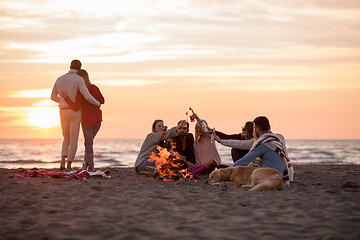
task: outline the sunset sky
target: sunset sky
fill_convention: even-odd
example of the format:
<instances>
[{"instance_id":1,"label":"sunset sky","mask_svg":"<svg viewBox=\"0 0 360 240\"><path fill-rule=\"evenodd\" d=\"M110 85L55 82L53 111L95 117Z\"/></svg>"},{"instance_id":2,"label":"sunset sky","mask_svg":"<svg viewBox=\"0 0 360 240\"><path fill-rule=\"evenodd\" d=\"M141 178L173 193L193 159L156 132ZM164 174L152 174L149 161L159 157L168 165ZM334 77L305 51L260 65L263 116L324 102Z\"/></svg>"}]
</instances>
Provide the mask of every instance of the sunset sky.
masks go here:
<instances>
[{"instance_id":1,"label":"sunset sky","mask_svg":"<svg viewBox=\"0 0 360 240\"><path fill-rule=\"evenodd\" d=\"M190 106L213 127L227 133L239 133L245 122L261 115L268 116L274 132L282 133L287 139L360 139L360 0L311 0L307 1L253 0L246 1L234 0L165 0L161 1L139 0L124 1L114 0L90 1L66 0L28 0L0 1L0 138L62 138L57 104L50 100L51 89L57 78L68 71L71 60L79 59L90 76L90 80L100 88L106 101L102 107L104 120L98 138L120 138L133 139L143 138L149 133L153 120L161 118L169 128L185 117L186 112Z\"/></svg>"}]
</instances>

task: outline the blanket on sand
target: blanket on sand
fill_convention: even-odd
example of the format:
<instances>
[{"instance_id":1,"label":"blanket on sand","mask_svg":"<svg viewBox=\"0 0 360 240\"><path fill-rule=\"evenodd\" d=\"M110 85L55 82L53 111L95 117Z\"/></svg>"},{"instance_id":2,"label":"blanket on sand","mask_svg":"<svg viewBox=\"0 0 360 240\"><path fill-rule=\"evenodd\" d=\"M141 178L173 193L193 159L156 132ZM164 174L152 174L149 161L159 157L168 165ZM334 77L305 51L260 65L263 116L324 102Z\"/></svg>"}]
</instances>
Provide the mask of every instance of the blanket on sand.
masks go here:
<instances>
[{"instance_id":1,"label":"blanket on sand","mask_svg":"<svg viewBox=\"0 0 360 240\"><path fill-rule=\"evenodd\" d=\"M34 169L23 169L21 173L9 176L11 177L18 178L74 178L79 180L84 179L90 178L92 176L101 176L106 178L110 178L110 172L108 171L103 172L99 170L95 172L91 172L84 170L80 170L68 172L54 171L40 170L36 168L32 168Z\"/></svg>"}]
</instances>

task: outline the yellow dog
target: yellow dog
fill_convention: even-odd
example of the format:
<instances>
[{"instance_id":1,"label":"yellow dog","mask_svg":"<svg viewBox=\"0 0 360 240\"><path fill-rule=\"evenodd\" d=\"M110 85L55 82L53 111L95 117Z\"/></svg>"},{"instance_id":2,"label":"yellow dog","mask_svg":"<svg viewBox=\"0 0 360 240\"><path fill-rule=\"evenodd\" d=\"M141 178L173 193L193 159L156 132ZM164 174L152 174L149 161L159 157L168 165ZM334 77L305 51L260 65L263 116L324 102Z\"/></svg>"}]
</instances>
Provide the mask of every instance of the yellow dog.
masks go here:
<instances>
[{"instance_id":1,"label":"yellow dog","mask_svg":"<svg viewBox=\"0 0 360 240\"><path fill-rule=\"evenodd\" d=\"M251 188L250 191L258 191L270 189L284 189L284 183L281 174L277 170L272 168L268 168L240 166L235 166L237 167L232 167L217 169L210 173L209 178L204 182L208 184L232 187L247 187Z\"/></svg>"}]
</instances>

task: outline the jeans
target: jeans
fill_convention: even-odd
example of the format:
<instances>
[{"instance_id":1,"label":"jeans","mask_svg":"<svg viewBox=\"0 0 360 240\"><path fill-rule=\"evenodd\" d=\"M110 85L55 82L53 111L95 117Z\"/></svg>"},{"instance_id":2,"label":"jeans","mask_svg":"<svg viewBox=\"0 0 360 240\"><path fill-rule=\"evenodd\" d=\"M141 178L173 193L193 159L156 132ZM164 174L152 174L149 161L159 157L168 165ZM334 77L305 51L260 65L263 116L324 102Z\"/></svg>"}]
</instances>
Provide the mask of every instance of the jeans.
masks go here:
<instances>
[{"instance_id":1,"label":"jeans","mask_svg":"<svg viewBox=\"0 0 360 240\"><path fill-rule=\"evenodd\" d=\"M101 123L91 128L85 129L82 123L82 128L84 137L85 153L86 154L92 154L93 152L93 140L95 137L101 126Z\"/></svg>"},{"instance_id":2,"label":"jeans","mask_svg":"<svg viewBox=\"0 0 360 240\"><path fill-rule=\"evenodd\" d=\"M64 139L62 144L62 148L61 155L62 157L66 156L68 161L72 162L74 160L76 153L78 144L77 146L80 127L81 115L81 111L74 111L70 109L60 109L60 118L61 122L62 132Z\"/></svg>"},{"instance_id":3,"label":"jeans","mask_svg":"<svg viewBox=\"0 0 360 240\"><path fill-rule=\"evenodd\" d=\"M141 174L142 172L147 170L146 166L147 167L148 166L152 167L156 167L156 165L155 161L149 161L149 159L145 159L140 165L136 167L136 170L138 174Z\"/></svg>"}]
</instances>

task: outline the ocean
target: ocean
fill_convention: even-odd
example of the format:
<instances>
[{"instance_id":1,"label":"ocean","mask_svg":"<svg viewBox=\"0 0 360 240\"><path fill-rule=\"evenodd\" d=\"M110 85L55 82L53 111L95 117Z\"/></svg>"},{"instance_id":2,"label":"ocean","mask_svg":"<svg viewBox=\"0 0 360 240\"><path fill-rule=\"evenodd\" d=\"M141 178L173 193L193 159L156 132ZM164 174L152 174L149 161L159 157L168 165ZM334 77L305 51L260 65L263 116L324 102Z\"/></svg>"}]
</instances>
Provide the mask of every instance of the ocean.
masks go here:
<instances>
[{"instance_id":1,"label":"ocean","mask_svg":"<svg viewBox=\"0 0 360 240\"><path fill-rule=\"evenodd\" d=\"M17 168L58 168L60 163L60 154L62 139L9 139L0 139L0 168L6 168L10 169ZM360 140L286 140L287 147L290 159L294 165L299 164L360 164ZM106 139L95 139L94 146L95 168L122 167L133 167L136 157L144 139L136 140ZM230 148L221 145L217 143L217 147L223 163L228 165L232 163L230 152ZM84 151L84 147L81 138L79 141L77 154L72 167L80 167L82 164L82 158Z\"/></svg>"}]
</instances>

